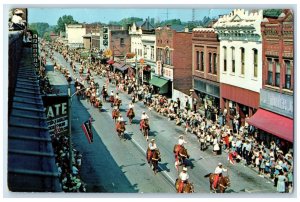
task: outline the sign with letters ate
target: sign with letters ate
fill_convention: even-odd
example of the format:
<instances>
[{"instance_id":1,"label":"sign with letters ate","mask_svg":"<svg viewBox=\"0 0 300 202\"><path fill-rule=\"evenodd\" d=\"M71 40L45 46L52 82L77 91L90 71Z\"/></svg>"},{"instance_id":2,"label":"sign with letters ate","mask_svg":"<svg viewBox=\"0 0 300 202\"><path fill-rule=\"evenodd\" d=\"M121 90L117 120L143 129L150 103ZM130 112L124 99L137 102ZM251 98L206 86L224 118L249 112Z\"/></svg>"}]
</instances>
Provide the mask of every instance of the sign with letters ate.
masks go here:
<instances>
[{"instance_id":1,"label":"sign with letters ate","mask_svg":"<svg viewBox=\"0 0 300 202\"><path fill-rule=\"evenodd\" d=\"M46 108L45 112L48 124L49 132L51 135L56 134L68 134L68 128L69 124L68 121L68 96L66 95L58 95L60 96L54 95L46 95L48 96L43 96L43 100L45 108Z\"/></svg>"}]
</instances>

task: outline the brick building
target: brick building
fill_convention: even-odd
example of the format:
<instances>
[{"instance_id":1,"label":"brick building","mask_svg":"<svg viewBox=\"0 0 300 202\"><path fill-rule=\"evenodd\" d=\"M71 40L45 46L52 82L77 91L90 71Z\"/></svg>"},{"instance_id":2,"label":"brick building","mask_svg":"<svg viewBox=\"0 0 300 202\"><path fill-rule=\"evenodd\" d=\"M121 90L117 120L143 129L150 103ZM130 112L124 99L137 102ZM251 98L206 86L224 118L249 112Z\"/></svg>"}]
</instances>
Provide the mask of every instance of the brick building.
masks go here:
<instances>
[{"instance_id":1,"label":"brick building","mask_svg":"<svg viewBox=\"0 0 300 202\"><path fill-rule=\"evenodd\" d=\"M192 87L192 33L187 30L184 32L178 32L172 29L168 26L160 28L156 28L156 55L157 65L155 70L155 74L152 79L150 82L155 86L159 87L161 92L167 90L168 95L174 99L178 97L184 97L185 95L189 95L189 92ZM157 81L158 84L161 80L160 85L156 85L156 83L151 81Z\"/></svg>"},{"instance_id":2,"label":"brick building","mask_svg":"<svg viewBox=\"0 0 300 202\"><path fill-rule=\"evenodd\" d=\"M111 30L109 34L110 41L109 45L109 49L112 50L113 54L114 60L124 60L125 55L131 51L131 41L130 36L127 29L124 30Z\"/></svg>"},{"instance_id":3,"label":"brick building","mask_svg":"<svg viewBox=\"0 0 300 202\"><path fill-rule=\"evenodd\" d=\"M293 113L294 69L294 23L293 14L291 10L286 9L277 17L264 16L264 20L261 24L262 36L262 57L263 63L262 80L263 86L260 92L260 105L258 111L250 118L249 122L253 125L260 129L261 139L267 142L274 140L277 142L281 142L285 140L289 143L293 143ZM289 145L286 142L285 145Z\"/></svg>"},{"instance_id":4,"label":"brick building","mask_svg":"<svg viewBox=\"0 0 300 202\"><path fill-rule=\"evenodd\" d=\"M220 102L219 64L219 49L220 43L215 32L213 28L193 28L192 41L193 65L192 63L193 71L193 81L194 95L200 102L201 109L208 108L215 109L219 108ZM211 114L207 114L208 117Z\"/></svg>"}]
</instances>

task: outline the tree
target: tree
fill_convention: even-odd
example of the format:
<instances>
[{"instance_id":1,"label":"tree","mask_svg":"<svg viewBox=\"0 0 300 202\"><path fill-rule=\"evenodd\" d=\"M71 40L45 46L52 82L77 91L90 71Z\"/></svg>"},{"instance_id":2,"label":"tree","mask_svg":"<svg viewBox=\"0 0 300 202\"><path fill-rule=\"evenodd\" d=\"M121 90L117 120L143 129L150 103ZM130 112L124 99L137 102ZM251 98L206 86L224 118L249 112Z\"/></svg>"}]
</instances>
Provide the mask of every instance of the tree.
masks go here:
<instances>
[{"instance_id":1,"label":"tree","mask_svg":"<svg viewBox=\"0 0 300 202\"><path fill-rule=\"evenodd\" d=\"M65 15L63 16L58 19L56 29L55 28L56 33L59 33L60 31L65 32L65 23L66 25L73 24L78 24L78 22L74 20L72 16L70 15Z\"/></svg>"},{"instance_id":2,"label":"tree","mask_svg":"<svg viewBox=\"0 0 300 202\"><path fill-rule=\"evenodd\" d=\"M135 17L131 17L129 18L124 18L119 22L121 26L122 25L124 27L128 26L126 25L128 24L132 24L134 22L144 21L143 20L142 18Z\"/></svg>"},{"instance_id":3,"label":"tree","mask_svg":"<svg viewBox=\"0 0 300 202\"><path fill-rule=\"evenodd\" d=\"M43 36L45 32L49 29L49 25L48 23L40 22L36 22L38 23L33 23L29 24L29 29L36 30L38 32L39 36Z\"/></svg>"},{"instance_id":4,"label":"tree","mask_svg":"<svg viewBox=\"0 0 300 202\"><path fill-rule=\"evenodd\" d=\"M47 41L51 41L50 33L49 32L45 32L43 36L43 38Z\"/></svg>"}]
</instances>

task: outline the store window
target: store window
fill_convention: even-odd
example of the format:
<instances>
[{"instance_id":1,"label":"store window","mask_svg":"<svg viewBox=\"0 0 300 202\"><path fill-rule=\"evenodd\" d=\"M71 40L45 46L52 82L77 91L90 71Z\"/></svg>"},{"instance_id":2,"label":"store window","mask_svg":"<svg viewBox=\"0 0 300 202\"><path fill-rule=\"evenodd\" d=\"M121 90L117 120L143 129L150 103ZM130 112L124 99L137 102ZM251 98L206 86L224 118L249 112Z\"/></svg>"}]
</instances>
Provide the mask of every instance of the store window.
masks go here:
<instances>
[{"instance_id":1,"label":"store window","mask_svg":"<svg viewBox=\"0 0 300 202\"><path fill-rule=\"evenodd\" d=\"M275 76L275 86L280 87L280 64L278 59L275 59L275 69L276 67Z\"/></svg>"},{"instance_id":2,"label":"store window","mask_svg":"<svg viewBox=\"0 0 300 202\"><path fill-rule=\"evenodd\" d=\"M289 60L285 60L286 69L285 74L285 88L287 89L291 89L291 61Z\"/></svg>"},{"instance_id":3,"label":"store window","mask_svg":"<svg viewBox=\"0 0 300 202\"><path fill-rule=\"evenodd\" d=\"M215 52L213 55L214 65L213 63L214 67L214 74L217 74L217 55Z\"/></svg>"},{"instance_id":4,"label":"store window","mask_svg":"<svg viewBox=\"0 0 300 202\"><path fill-rule=\"evenodd\" d=\"M241 48L241 75L244 75L245 71L245 49L243 48Z\"/></svg>"},{"instance_id":5,"label":"store window","mask_svg":"<svg viewBox=\"0 0 300 202\"><path fill-rule=\"evenodd\" d=\"M271 58L269 58L267 59L268 67L268 77L267 84L269 85L273 85L273 62Z\"/></svg>"},{"instance_id":6,"label":"store window","mask_svg":"<svg viewBox=\"0 0 300 202\"><path fill-rule=\"evenodd\" d=\"M200 71L204 71L204 53L202 50L200 53Z\"/></svg>"},{"instance_id":7,"label":"store window","mask_svg":"<svg viewBox=\"0 0 300 202\"><path fill-rule=\"evenodd\" d=\"M253 57L254 63L254 77L257 77L258 75L258 53L257 49L253 49L253 55L254 59Z\"/></svg>"},{"instance_id":8,"label":"store window","mask_svg":"<svg viewBox=\"0 0 300 202\"><path fill-rule=\"evenodd\" d=\"M224 55L224 61L223 59L224 65L224 72L228 71L227 70L227 49L224 45L223 49Z\"/></svg>"},{"instance_id":9,"label":"store window","mask_svg":"<svg viewBox=\"0 0 300 202\"><path fill-rule=\"evenodd\" d=\"M233 47L231 47L232 59L232 73L235 73L235 48Z\"/></svg>"},{"instance_id":10,"label":"store window","mask_svg":"<svg viewBox=\"0 0 300 202\"><path fill-rule=\"evenodd\" d=\"M200 56L199 51L196 51L196 70L200 70Z\"/></svg>"}]
</instances>

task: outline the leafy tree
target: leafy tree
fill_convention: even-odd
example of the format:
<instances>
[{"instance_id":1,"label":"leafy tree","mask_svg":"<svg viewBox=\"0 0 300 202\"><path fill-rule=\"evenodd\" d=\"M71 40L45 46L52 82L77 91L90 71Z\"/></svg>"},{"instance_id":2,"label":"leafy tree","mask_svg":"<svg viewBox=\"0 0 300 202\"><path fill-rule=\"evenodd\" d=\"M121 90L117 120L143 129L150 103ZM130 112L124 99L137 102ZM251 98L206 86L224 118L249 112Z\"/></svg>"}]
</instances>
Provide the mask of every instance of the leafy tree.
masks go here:
<instances>
[{"instance_id":1,"label":"leafy tree","mask_svg":"<svg viewBox=\"0 0 300 202\"><path fill-rule=\"evenodd\" d=\"M65 24L69 25L70 24L78 24L78 22L73 19L73 16L69 15L65 15L63 16L58 19L56 29L55 28L56 33L59 33L60 31L65 32Z\"/></svg>"},{"instance_id":2,"label":"leafy tree","mask_svg":"<svg viewBox=\"0 0 300 202\"><path fill-rule=\"evenodd\" d=\"M45 32L43 36L43 38L47 41L51 41L50 33L49 32Z\"/></svg>"},{"instance_id":3,"label":"leafy tree","mask_svg":"<svg viewBox=\"0 0 300 202\"><path fill-rule=\"evenodd\" d=\"M266 17L274 18L278 18L278 16L282 13L282 9L265 9L267 10L263 10L263 16Z\"/></svg>"},{"instance_id":4,"label":"leafy tree","mask_svg":"<svg viewBox=\"0 0 300 202\"><path fill-rule=\"evenodd\" d=\"M49 30L49 24L47 23L41 22L37 22L39 23L33 23L29 24L29 29L36 30L37 30L37 31L39 35L39 36L43 36L44 34L47 30L48 28Z\"/></svg>"},{"instance_id":5,"label":"leafy tree","mask_svg":"<svg viewBox=\"0 0 300 202\"><path fill-rule=\"evenodd\" d=\"M135 17L131 17L129 18L123 18L120 22L119 20L119 24L123 26L124 27L128 26L126 25L128 24L132 24L134 22L144 21L143 20L142 18Z\"/></svg>"}]
</instances>

